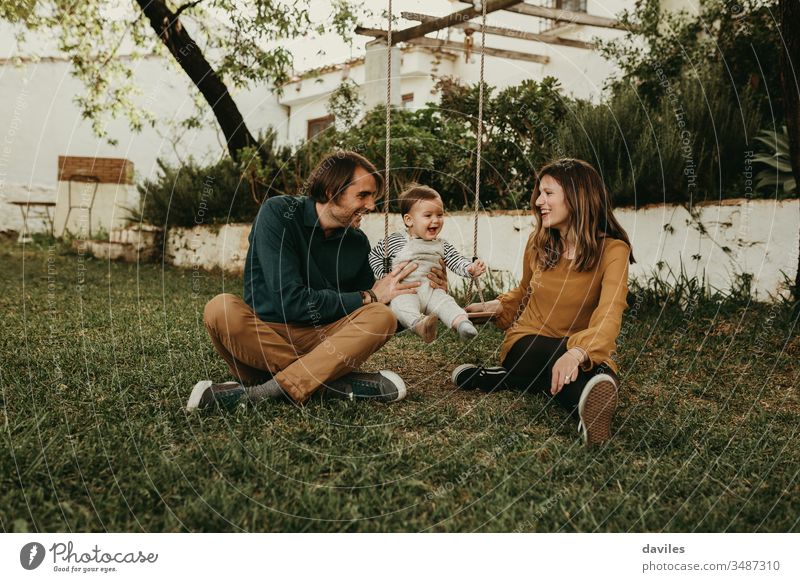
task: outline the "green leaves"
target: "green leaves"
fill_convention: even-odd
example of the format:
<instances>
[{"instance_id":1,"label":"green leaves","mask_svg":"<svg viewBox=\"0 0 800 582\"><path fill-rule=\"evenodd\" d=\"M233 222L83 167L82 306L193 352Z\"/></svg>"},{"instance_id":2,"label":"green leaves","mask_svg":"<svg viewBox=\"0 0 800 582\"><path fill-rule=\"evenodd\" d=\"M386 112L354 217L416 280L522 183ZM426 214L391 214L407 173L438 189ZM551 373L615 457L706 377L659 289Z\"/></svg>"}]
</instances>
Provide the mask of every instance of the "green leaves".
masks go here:
<instances>
[{"instance_id":1,"label":"green leaves","mask_svg":"<svg viewBox=\"0 0 800 582\"><path fill-rule=\"evenodd\" d=\"M613 40L599 42L602 54L616 64L622 75L611 82L611 88L626 84L634 85L643 101L653 106L664 94L664 77L677 84L682 77L692 74L701 78L708 74L726 76L732 86L740 90L746 87L762 90L757 106L779 118L783 116L782 97L771 89L780 86L778 60L775 56L775 47L782 45L776 19L777 0L706 0L699 3L698 13L676 12L663 9L661 0L636 0L635 8L621 14L618 19L630 32Z\"/></svg>"},{"instance_id":2,"label":"green leaves","mask_svg":"<svg viewBox=\"0 0 800 582\"><path fill-rule=\"evenodd\" d=\"M13 32L22 40L29 31L37 31L53 38L57 49L71 61L73 75L83 83L86 92L74 98L83 118L91 120L95 135L109 139L106 124L109 119L127 118L131 130L138 133L146 123L154 125L157 121L139 97L141 93L134 76L138 61L145 56L161 55L171 58L135 2L120 3L109 0L5 0L0 5L0 19L11 23ZM199 50L221 78L234 87L243 87L267 81L277 89L289 79L293 64L292 56L282 43L315 31L320 34L335 32L347 39L351 38L356 16L355 4L345 0L337 0L332 5L329 17L320 22L312 22L306 3L271 0L254 0L244 3L234 0L206 0L198 2L169 3L196 42L192 50ZM174 120L173 126L178 127L182 121ZM199 112L191 117L201 117Z\"/></svg>"},{"instance_id":3,"label":"green leaves","mask_svg":"<svg viewBox=\"0 0 800 582\"><path fill-rule=\"evenodd\" d=\"M754 155L751 161L769 166L772 170L764 169L756 175L756 188L771 196L776 196L780 198L795 195L797 188L797 184L792 172L789 156L789 145L787 128L784 124L780 133L773 130L762 130L756 140L768 147L772 152Z\"/></svg>"},{"instance_id":4,"label":"green leaves","mask_svg":"<svg viewBox=\"0 0 800 582\"><path fill-rule=\"evenodd\" d=\"M333 115L336 121L337 129L342 130L348 129L353 126L364 108L364 102L358 92L358 85L351 79L346 79L329 95L327 109L331 115Z\"/></svg>"}]
</instances>

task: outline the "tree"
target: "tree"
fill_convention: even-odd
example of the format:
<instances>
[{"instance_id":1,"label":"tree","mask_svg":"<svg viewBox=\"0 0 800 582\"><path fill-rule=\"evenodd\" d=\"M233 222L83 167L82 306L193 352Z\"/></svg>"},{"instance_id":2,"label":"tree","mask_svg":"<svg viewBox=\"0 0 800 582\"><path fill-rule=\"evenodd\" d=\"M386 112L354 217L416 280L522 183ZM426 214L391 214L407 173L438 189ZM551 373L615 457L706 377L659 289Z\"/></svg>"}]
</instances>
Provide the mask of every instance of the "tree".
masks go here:
<instances>
[{"instance_id":1,"label":"tree","mask_svg":"<svg viewBox=\"0 0 800 582\"><path fill-rule=\"evenodd\" d=\"M737 92L749 87L754 94L761 95L760 103L766 112L780 119L783 110L782 99L769 98L769 93L778 83L778 62L773 58L775 46L780 42L775 17L776 0L739 0L735 3L724 0L704 0L699 3L699 13L695 16L684 12L664 12L661 0L636 0L634 9L621 13L619 19L629 32L617 39L600 43L601 52L617 66L622 73L614 84L634 85L642 99L651 106L667 91L666 79L674 83L689 75L699 78L709 75L723 75Z\"/></svg>"},{"instance_id":2,"label":"tree","mask_svg":"<svg viewBox=\"0 0 800 582\"><path fill-rule=\"evenodd\" d=\"M177 5L165 0L138 0L122 6L110 0L6 0L0 4L0 18L13 24L19 40L23 41L29 32L48 32L55 36L57 47L71 61L73 74L86 86L86 94L75 99L84 117L92 120L96 135L107 137L102 123L106 116L126 116L133 131L141 129L144 123L156 124L158 120L135 104L136 88L133 84L133 63L144 54L170 55L176 64L193 82L206 105L211 109L224 136L229 154L240 162L244 152L258 145L229 91L229 87L243 87L251 83L269 81L277 89L289 79L293 55L277 41L299 37L313 31L319 33L334 31L347 39L354 26L354 11L348 0L331 1L332 13L322 24L313 22L306 2L265 0L196 0ZM199 123L196 116L184 122L189 126Z\"/></svg>"},{"instance_id":3,"label":"tree","mask_svg":"<svg viewBox=\"0 0 800 582\"><path fill-rule=\"evenodd\" d=\"M552 158L566 156L556 139L558 128L571 106L571 101L563 95L558 81L552 77L546 77L540 81L524 80L521 84L499 90L488 85L485 91L481 182L481 200L482 204L512 208L527 207L537 169ZM440 114L445 123L461 128L472 149L477 135L479 85L462 85L453 78L440 79L437 88L441 93ZM476 161L469 155L464 179L469 195L464 206L471 209L474 184L474 179L469 177L475 170Z\"/></svg>"},{"instance_id":4,"label":"tree","mask_svg":"<svg viewBox=\"0 0 800 582\"><path fill-rule=\"evenodd\" d=\"M622 75L618 82L634 85L645 100L655 100L669 89L669 83L688 75L706 75L710 68L722 73L736 92L737 99L745 87L750 89L766 118L772 119L768 132L779 132L785 118L789 139L789 156L796 183L800 184L800 100L798 78L800 63L800 38L796 32L800 23L800 2L796 0L703 0L697 17L690 17L686 14L662 14L659 0L637 0L635 9L622 15L620 19L631 32L617 40L602 44L603 52L621 68ZM794 283L793 300L800 311L800 256L798 256L798 268ZM775 58L775 47L779 47L779 58Z\"/></svg>"},{"instance_id":5,"label":"tree","mask_svg":"<svg viewBox=\"0 0 800 582\"><path fill-rule=\"evenodd\" d=\"M800 68L800 38L797 34L797 27L800 22L800 4L795 0L779 0L779 14L781 38L780 51L780 76L783 95L789 146L789 157L796 184L800 184L800 84L798 80L798 68ZM798 266L794 283L793 296L796 309L800 312L800 246L798 252Z\"/></svg>"}]
</instances>

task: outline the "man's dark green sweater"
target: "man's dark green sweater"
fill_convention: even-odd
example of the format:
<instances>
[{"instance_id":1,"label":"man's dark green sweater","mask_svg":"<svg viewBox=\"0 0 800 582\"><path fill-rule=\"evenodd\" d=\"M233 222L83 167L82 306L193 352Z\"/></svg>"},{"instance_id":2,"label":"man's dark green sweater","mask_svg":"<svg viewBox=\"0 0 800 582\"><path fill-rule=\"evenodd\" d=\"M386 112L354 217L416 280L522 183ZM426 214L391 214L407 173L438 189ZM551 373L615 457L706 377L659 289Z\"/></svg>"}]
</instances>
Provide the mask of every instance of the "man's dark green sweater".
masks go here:
<instances>
[{"instance_id":1,"label":"man's dark green sweater","mask_svg":"<svg viewBox=\"0 0 800 582\"><path fill-rule=\"evenodd\" d=\"M268 322L308 325L326 324L340 319L363 305L359 291L370 289L374 283L374 277L367 260L370 247L368 237L358 228L337 229L326 238L319 222L315 202L307 197L278 196L267 200L260 208L249 237L250 245L246 260L244 276L244 299L262 320Z\"/></svg>"}]
</instances>

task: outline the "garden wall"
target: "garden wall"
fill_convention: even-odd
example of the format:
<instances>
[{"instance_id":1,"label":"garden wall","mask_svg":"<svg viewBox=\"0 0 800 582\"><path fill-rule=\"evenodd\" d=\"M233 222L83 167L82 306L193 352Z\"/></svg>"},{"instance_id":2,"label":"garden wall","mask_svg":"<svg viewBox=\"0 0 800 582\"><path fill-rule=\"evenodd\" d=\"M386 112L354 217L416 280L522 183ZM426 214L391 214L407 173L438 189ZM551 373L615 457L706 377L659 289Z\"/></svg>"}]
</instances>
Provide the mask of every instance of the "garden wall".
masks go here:
<instances>
[{"instance_id":1,"label":"garden wall","mask_svg":"<svg viewBox=\"0 0 800 582\"><path fill-rule=\"evenodd\" d=\"M752 274L757 298L765 299L779 291L783 279L781 269L793 279L797 266L798 240L800 229L800 200L773 201L734 199L720 203L697 206L691 214L683 206L655 205L637 210L619 209L616 214L631 237L637 264L631 266L631 276L642 281L656 272L668 279L684 271L687 276L702 278L714 289L729 290L742 273ZM249 224L233 224L220 227L200 227L170 230L164 259L178 266L208 269L224 266L226 270L241 273L248 248ZM521 277L521 261L525 243L533 228L531 216L520 211L481 213L479 220L479 256L487 260L492 269L500 274L506 287ZM471 255L473 218L471 213L451 213L448 217L442 235L466 255ZM383 235L383 216L372 215L365 218L362 227L374 245ZM391 215L390 232L401 228L400 216Z\"/></svg>"}]
</instances>

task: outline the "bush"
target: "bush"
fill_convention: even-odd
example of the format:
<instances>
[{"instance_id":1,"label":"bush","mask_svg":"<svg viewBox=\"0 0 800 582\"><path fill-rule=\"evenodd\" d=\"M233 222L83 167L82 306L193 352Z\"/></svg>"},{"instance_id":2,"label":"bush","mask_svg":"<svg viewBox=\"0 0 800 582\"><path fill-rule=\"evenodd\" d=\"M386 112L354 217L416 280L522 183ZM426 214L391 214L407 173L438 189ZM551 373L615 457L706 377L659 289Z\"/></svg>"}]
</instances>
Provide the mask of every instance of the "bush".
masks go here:
<instances>
[{"instance_id":1,"label":"bush","mask_svg":"<svg viewBox=\"0 0 800 582\"><path fill-rule=\"evenodd\" d=\"M685 76L673 84L667 81L654 105L649 105L632 85L617 85L607 102L599 105L579 102L561 126L558 136L562 149L595 165L601 173L618 206L668 202L688 203L743 195L744 170L754 135L761 123L761 116L748 91L738 94L717 75L709 73L702 82L693 76Z\"/></svg>"},{"instance_id":2,"label":"bush","mask_svg":"<svg viewBox=\"0 0 800 582\"><path fill-rule=\"evenodd\" d=\"M643 105L633 89L627 88L617 92L607 104L594 105L586 102L578 103L559 129L558 139L564 151L569 152L570 156L586 160L598 169L614 199L615 206L640 205L648 202L679 198L679 194L672 180L680 174L679 142L674 131L664 131L657 117Z\"/></svg>"},{"instance_id":3,"label":"bush","mask_svg":"<svg viewBox=\"0 0 800 582\"><path fill-rule=\"evenodd\" d=\"M146 180L138 187L142 201L140 209L131 209L129 218L133 221L141 221L164 228L175 227L189 227L201 224L221 224L235 222L252 222L264 197L297 191L296 162L292 157L291 147L276 147L274 131L258 138L261 144L257 154L255 149L242 151L240 164L228 157L208 166L199 165L193 158L181 166L172 166L158 159L159 174L155 180ZM248 176L256 177L259 190L253 193Z\"/></svg>"},{"instance_id":4,"label":"bush","mask_svg":"<svg viewBox=\"0 0 800 582\"><path fill-rule=\"evenodd\" d=\"M252 221L259 206L251 195L247 181L243 180L237 164L228 157L210 166L202 166L191 160L182 166L170 166L161 160L157 161L160 171L157 179L145 181L139 188L142 198L142 205L138 215L134 213L130 219L162 227L189 227L194 225L244 221Z\"/></svg>"},{"instance_id":5,"label":"bush","mask_svg":"<svg viewBox=\"0 0 800 582\"><path fill-rule=\"evenodd\" d=\"M510 208L527 207L537 169L552 158L570 155L561 149L555 135L573 101L562 94L558 81L552 77L546 77L540 82L529 80L496 92L494 88L487 87L484 97L484 121L481 178L481 204L489 208ZM479 89L477 85L466 86L447 80L439 83L442 98L439 107L439 114L444 123L458 127L462 138L460 143L465 146L468 164L461 180L468 186L469 198L466 207L471 208L473 204L475 163L474 154L477 126ZM446 155L441 167L449 168L455 165L451 155Z\"/></svg>"},{"instance_id":6,"label":"bush","mask_svg":"<svg viewBox=\"0 0 800 582\"><path fill-rule=\"evenodd\" d=\"M408 182L419 182L431 186L441 194L446 207L451 210L472 208L474 203L478 101L478 85L466 86L446 78L440 82L441 102L415 111L397 110L392 113L392 135L390 192L393 200ZM536 169L553 156L557 128L571 101L561 94L556 79L547 78L540 82L530 81L499 91L492 87L486 87L484 109L484 138L482 148L481 203L484 208L515 208L527 205ZM321 157L325 152L338 147L358 150L382 170L385 165L385 108L379 107L365 114L361 122L344 131L331 128L298 150L301 157Z\"/></svg>"},{"instance_id":7,"label":"bush","mask_svg":"<svg viewBox=\"0 0 800 582\"><path fill-rule=\"evenodd\" d=\"M763 120L752 91L738 89L723 75L707 71L700 77L686 72L674 80L665 77L656 94L645 99L634 84L616 84L605 102L600 105L564 98L554 78L528 82L499 91L488 86L485 96L485 136L482 152L481 204L485 208L527 208L536 168L557 157L580 157L598 167L618 207L666 202L683 203L744 196L744 172L752 157L753 139ZM198 223L251 222L264 196L299 193L310 172L323 156L337 149L354 149L372 161L380 171L385 166L385 109L377 107L352 126L332 127L295 149L276 146L274 131L261 138L261 148L243 152L240 165L227 159L205 168L191 161L180 169L160 162L161 174L140 187L144 201L141 213L145 222L161 226L191 226ZM441 81L442 102L415 111L399 110L392 113L392 168L389 191L393 200L408 181L424 183L439 191L448 210L472 209L474 196L476 152L477 87ZM257 193L251 192L250 179L257 181Z\"/></svg>"}]
</instances>

